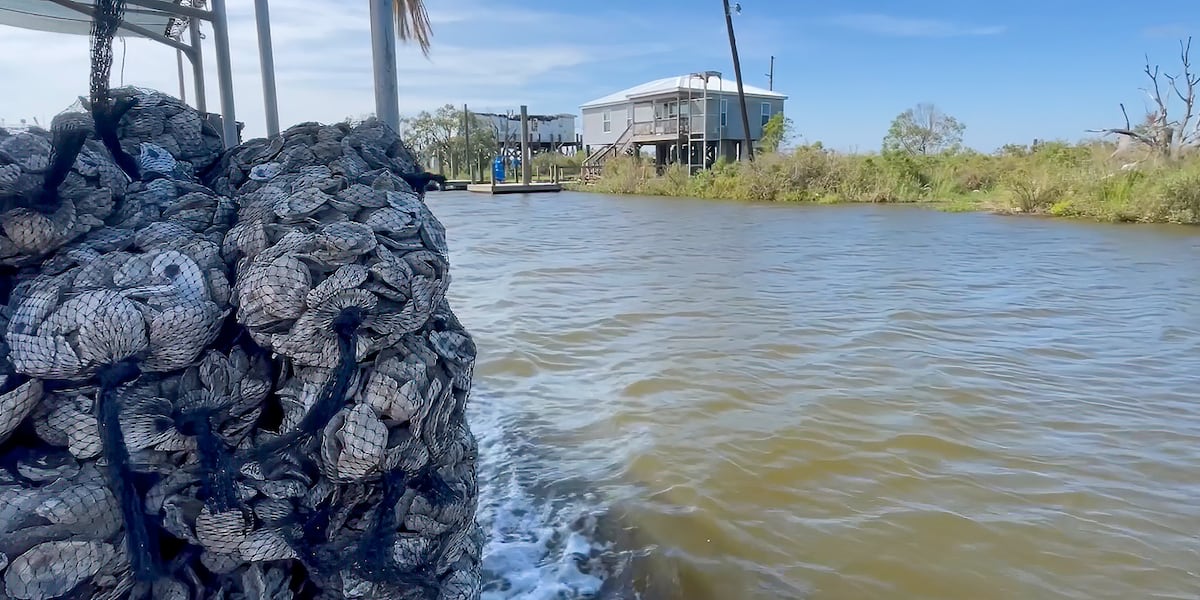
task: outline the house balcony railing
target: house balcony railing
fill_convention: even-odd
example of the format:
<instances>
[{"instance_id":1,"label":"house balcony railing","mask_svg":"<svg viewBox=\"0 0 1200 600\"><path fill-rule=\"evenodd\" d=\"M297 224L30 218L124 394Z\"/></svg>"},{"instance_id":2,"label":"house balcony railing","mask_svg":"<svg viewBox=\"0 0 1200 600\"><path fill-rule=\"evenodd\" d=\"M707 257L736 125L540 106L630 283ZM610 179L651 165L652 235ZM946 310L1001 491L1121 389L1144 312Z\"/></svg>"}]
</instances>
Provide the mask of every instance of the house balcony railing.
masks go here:
<instances>
[{"instance_id":1,"label":"house balcony railing","mask_svg":"<svg viewBox=\"0 0 1200 600\"><path fill-rule=\"evenodd\" d=\"M689 131L689 118L684 116L657 118L651 121L637 122L633 124L633 134L635 138L688 135Z\"/></svg>"}]
</instances>

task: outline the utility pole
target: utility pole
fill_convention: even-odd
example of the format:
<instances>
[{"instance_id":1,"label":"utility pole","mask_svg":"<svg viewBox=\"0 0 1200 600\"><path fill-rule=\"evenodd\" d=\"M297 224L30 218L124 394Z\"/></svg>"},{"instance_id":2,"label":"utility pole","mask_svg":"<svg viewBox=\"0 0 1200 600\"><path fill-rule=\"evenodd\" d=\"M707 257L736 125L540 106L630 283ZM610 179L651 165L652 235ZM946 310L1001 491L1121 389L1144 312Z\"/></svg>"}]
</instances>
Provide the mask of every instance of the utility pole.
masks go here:
<instances>
[{"instance_id":1,"label":"utility pole","mask_svg":"<svg viewBox=\"0 0 1200 600\"><path fill-rule=\"evenodd\" d=\"M771 55L770 60L770 67L768 75L769 81L769 90L773 91L773 78L775 57Z\"/></svg>"},{"instance_id":2,"label":"utility pole","mask_svg":"<svg viewBox=\"0 0 1200 600\"><path fill-rule=\"evenodd\" d=\"M744 149L741 158L753 161L753 149L749 127L749 122L744 92L743 83L733 26L729 0L723 0L725 16L736 80L743 127Z\"/></svg>"},{"instance_id":3,"label":"utility pole","mask_svg":"<svg viewBox=\"0 0 1200 600\"><path fill-rule=\"evenodd\" d=\"M473 183L474 181L474 162L471 157L470 136L470 114L467 105L464 104L463 110L464 146L464 163L468 172L468 180Z\"/></svg>"}]
</instances>

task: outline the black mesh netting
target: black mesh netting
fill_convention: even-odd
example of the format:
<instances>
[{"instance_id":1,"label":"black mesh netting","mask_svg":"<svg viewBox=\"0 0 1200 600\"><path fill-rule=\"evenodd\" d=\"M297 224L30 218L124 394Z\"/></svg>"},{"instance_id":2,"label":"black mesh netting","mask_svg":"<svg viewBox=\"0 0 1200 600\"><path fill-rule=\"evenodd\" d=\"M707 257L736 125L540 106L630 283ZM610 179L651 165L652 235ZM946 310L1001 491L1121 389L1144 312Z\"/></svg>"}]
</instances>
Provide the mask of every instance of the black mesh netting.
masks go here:
<instances>
[{"instance_id":1,"label":"black mesh netting","mask_svg":"<svg viewBox=\"0 0 1200 600\"><path fill-rule=\"evenodd\" d=\"M108 89L107 71L121 2L96 0L92 95L55 118L49 131L0 132L0 488L0 598L198 598L478 598L481 534L475 523L475 444L464 415L476 349L444 298L450 281L445 232L422 200L424 175L396 133L375 121L324 126L310 122L222 153L219 134L196 111L162 93L134 88Z\"/></svg>"}]
</instances>

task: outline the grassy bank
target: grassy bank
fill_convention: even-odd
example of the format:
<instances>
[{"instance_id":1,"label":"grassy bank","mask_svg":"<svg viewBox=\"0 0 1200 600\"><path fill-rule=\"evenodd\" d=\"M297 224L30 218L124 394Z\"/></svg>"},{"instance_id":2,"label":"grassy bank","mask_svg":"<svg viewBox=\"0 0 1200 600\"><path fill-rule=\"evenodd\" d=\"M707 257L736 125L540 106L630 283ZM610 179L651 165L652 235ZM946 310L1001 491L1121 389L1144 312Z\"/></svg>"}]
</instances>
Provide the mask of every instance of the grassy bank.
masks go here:
<instances>
[{"instance_id":1,"label":"grassy bank","mask_svg":"<svg viewBox=\"0 0 1200 600\"><path fill-rule=\"evenodd\" d=\"M934 203L948 210L982 210L1086 218L1108 221L1200 224L1200 157L1171 161L1146 159L1127 169L1130 159L1111 160L1113 146L1045 143L1034 148L1010 146L994 154L963 152L933 156L844 154L828 151L818 144L801 147L789 152L761 155L754 163L720 163L690 179L684 166L671 167L658 176L650 162L623 158L609 161L599 182L581 189L600 192L776 202L847 203L907 202Z\"/></svg>"}]
</instances>

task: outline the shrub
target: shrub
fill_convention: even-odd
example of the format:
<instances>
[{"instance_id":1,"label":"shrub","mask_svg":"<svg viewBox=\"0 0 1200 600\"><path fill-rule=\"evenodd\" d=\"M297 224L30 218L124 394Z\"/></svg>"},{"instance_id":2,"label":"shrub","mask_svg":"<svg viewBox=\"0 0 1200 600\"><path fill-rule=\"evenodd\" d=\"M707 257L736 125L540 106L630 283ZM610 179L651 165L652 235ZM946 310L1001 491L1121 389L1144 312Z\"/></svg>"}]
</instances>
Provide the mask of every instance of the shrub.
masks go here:
<instances>
[{"instance_id":1,"label":"shrub","mask_svg":"<svg viewBox=\"0 0 1200 600\"><path fill-rule=\"evenodd\" d=\"M918 156L892 152L881 154L842 154L815 144L800 146L787 153L762 153L751 163L737 163L722 157L712 168L688 178L685 166L673 166L656 175L652 161L623 156L607 163L596 191L768 202L937 202L954 210L994 208L1019 212L1118 221L1142 221L1200 223L1200 156L1159 164L1146 160L1131 168L1112 158L1112 145L1094 143L1074 145L1058 142L1043 142L1030 147L1012 145L990 155L968 151L950 152L933 156Z\"/></svg>"}]
</instances>

